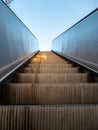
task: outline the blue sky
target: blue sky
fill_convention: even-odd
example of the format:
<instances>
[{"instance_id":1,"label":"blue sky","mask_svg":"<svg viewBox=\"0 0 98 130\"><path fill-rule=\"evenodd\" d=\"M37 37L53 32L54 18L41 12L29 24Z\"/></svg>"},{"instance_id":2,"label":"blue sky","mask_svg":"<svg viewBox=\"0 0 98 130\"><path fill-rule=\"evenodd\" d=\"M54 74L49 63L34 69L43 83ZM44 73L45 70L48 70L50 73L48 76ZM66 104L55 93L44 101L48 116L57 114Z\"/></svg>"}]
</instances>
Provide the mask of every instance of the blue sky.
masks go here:
<instances>
[{"instance_id":1,"label":"blue sky","mask_svg":"<svg viewBox=\"0 0 98 130\"><path fill-rule=\"evenodd\" d=\"M11 5L11 8L16 14L25 24L33 33L38 39L39 41L40 46L40 50L51 50L51 43L53 39L70 27L78 21L96 8L98 7L98 0L14 0Z\"/></svg>"}]
</instances>

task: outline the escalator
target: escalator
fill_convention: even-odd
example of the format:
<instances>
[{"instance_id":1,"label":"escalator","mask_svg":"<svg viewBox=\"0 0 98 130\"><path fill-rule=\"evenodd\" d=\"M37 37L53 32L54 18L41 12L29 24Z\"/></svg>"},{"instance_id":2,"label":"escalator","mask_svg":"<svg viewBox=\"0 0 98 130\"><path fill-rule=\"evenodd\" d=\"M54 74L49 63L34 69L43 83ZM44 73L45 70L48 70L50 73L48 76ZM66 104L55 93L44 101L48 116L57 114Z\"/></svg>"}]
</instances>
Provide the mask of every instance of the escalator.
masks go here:
<instances>
[{"instance_id":1,"label":"escalator","mask_svg":"<svg viewBox=\"0 0 98 130\"><path fill-rule=\"evenodd\" d=\"M29 62L17 72L13 76L10 81L2 85L1 93L1 100L2 98L0 109L0 130L98 130L98 83L94 82L90 79L90 75L88 71L82 71L79 66L76 66L67 59L62 58L52 52L39 52L36 56L29 60Z\"/></svg>"}]
</instances>

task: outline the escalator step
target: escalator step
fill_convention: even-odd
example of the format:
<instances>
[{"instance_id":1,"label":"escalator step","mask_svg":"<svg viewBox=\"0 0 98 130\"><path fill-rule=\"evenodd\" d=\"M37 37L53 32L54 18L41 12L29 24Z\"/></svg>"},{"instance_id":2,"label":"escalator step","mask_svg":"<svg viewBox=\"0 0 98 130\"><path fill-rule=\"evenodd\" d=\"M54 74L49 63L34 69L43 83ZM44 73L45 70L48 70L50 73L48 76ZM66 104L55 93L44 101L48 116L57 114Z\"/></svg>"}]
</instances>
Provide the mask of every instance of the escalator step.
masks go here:
<instances>
[{"instance_id":1,"label":"escalator step","mask_svg":"<svg viewBox=\"0 0 98 130\"><path fill-rule=\"evenodd\" d=\"M98 114L95 113L98 113L98 106L89 105L87 106L83 106L79 105L81 106L57 106L59 107L53 106L49 107L49 106L44 107L38 106L0 106L0 130L98 130Z\"/></svg>"},{"instance_id":2,"label":"escalator step","mask_svg":"<svg viewBox=\"0 0 98 130\"><path fill-rule=\"evenodd\" d=\"M25 67L23 70L24 73L54 73L52 74L57 73L55 74L59 73L57 74L62 73L63 75L63 73L67 74L65 73L78 73L79 72L78 68L73 68L75 67L70 68L72 67L68 68L61 68L63 69L55 68L41 68L39 67L37 68Z\"/></svg>"},{"instance_id":3,"label":"escalator step","mask_svg":"<svg viewBox=\"0 0 98 130\"><path fill-rule=\"evenodd\" d=\"M49 62L51 63L54 62L52 63L57 62L64 62L66 61L62 59L58 59L54 57L54 59L52 58L44 58L36 57L38 58L34 58L29 61L32 62L38 62L42 61L45 62Z\"/></svg>"},{"instance_id":4,"label":"escalator step","mask_svg":"<svg viewBox=\"0 0 98 130\"><path fill-rule=\"evenodd\" d=\"M37 84L9 84L5 86L4 85L3 92L4 100L2 101L6 104L27 104L46 105L50 105L57 104L55 105L66 104L97 104L98 102L98 91L97 93L98 88L98 84L96 83L93 84L89 83L84 83L80 84L43 84L42 86Z\"/></svg>"},{"instance_id":5,"label":"escalator step","mask_svg":"<svg viewBox=\"0 0 98 130\"><path fill-rule=\"evenodd\" d=\"M83 83L81 82L85 83L83 82L88 82L88 77L86 73L74 74L35 74L23 73L19 73L18 75L17 73L16 81L18 81L20 83Z\"/></svg>"},{"instance_id":6,"label":"escalator step","mask_svg":"<svg viewBox=\"0 0 98 130\"><path fill-rule=\"evenodd\" d=\"M63 64L58 63L56 64L50 64L46 63L48 64L44 63L46 64L42 63L40 64L28 64L29 67L40 67L38 66L43 67L55 67L53 68L59 67L60 70L60 67L72 67L72 64L65 64L67 63Z\"/></svg>"}]
</instances>

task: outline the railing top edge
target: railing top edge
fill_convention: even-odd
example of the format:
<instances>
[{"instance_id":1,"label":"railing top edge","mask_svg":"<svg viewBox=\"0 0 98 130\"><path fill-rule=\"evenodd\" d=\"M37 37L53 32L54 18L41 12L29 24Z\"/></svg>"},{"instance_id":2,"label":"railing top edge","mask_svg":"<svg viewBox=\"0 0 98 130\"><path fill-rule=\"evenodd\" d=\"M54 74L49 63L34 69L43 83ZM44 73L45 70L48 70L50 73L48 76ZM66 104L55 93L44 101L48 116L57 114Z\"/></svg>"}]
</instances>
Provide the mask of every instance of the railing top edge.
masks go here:
<instances>
[{"instance_id":1,"label":"railing top edge","mask_svg":"<svg viewBox=\"0 0 98 130\"><path fill-rule=\"evenodd\" d=\"M0 3L4 6L10 11L11 11L12 14L16 17L17 17L17 18L24 26L35 38L35 39L39 40L37 38L31 31L23 22L11 9L7 6L3 0L0 0Z\"/></svg>"},{"instance_id":2,"label":"railing top edge","mask_svg":"<svg viewBox=\"0 0 98 130\"><path fill-rule=\"evenodd\" d=\"M93 14L97 11L98 11L98 8L97 8L84 17L77 22L66 30L62 33L53 39L54 40L61 36L63 34L68 31L75 26L80 23Z\"/></svg>"}]
</instances>

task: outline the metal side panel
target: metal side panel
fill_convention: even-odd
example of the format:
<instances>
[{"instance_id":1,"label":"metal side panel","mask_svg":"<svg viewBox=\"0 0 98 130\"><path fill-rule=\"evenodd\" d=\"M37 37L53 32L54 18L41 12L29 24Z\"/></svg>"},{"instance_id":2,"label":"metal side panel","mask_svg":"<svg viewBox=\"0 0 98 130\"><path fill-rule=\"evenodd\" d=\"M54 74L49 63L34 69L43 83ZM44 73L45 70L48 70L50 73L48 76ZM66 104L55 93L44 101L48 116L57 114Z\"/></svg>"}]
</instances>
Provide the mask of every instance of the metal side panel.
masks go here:
<instances>
[{"instance_id":1,"label":"metal side panel","mask_svg":"<svg viewBox=\"0 0 98 130\"><path fill-rule=\"evenodd\" d=\"M14 64L16 67L15 63L20 63L19 61L24 61L26 57L31 56L29 55L33 54L39 50L38 44L38 40L37 39L32 33L24 24L12 11L9 7L7 7L1 0L0 3L0 77L3 70L9 66ZM8 69L11 70L11 69L12 68ZM16 64L18 65L20 64Z\"/></svg>"},{"instance_id":2,"label":"metal side panel","mask_svg":"<svg viewBox=\"0 0 98 130\"><path fill-rule=\"evenodd\" d=\"M74 25L66 31L53 40L52 45L52 49L53 51L61 53L61 54L69 57L72 58L77 61L82 63L82 64L86 65L91 68L98 71L98 9L97 9L91 13L80 21Z\"/></svg>"}]
</instances>

